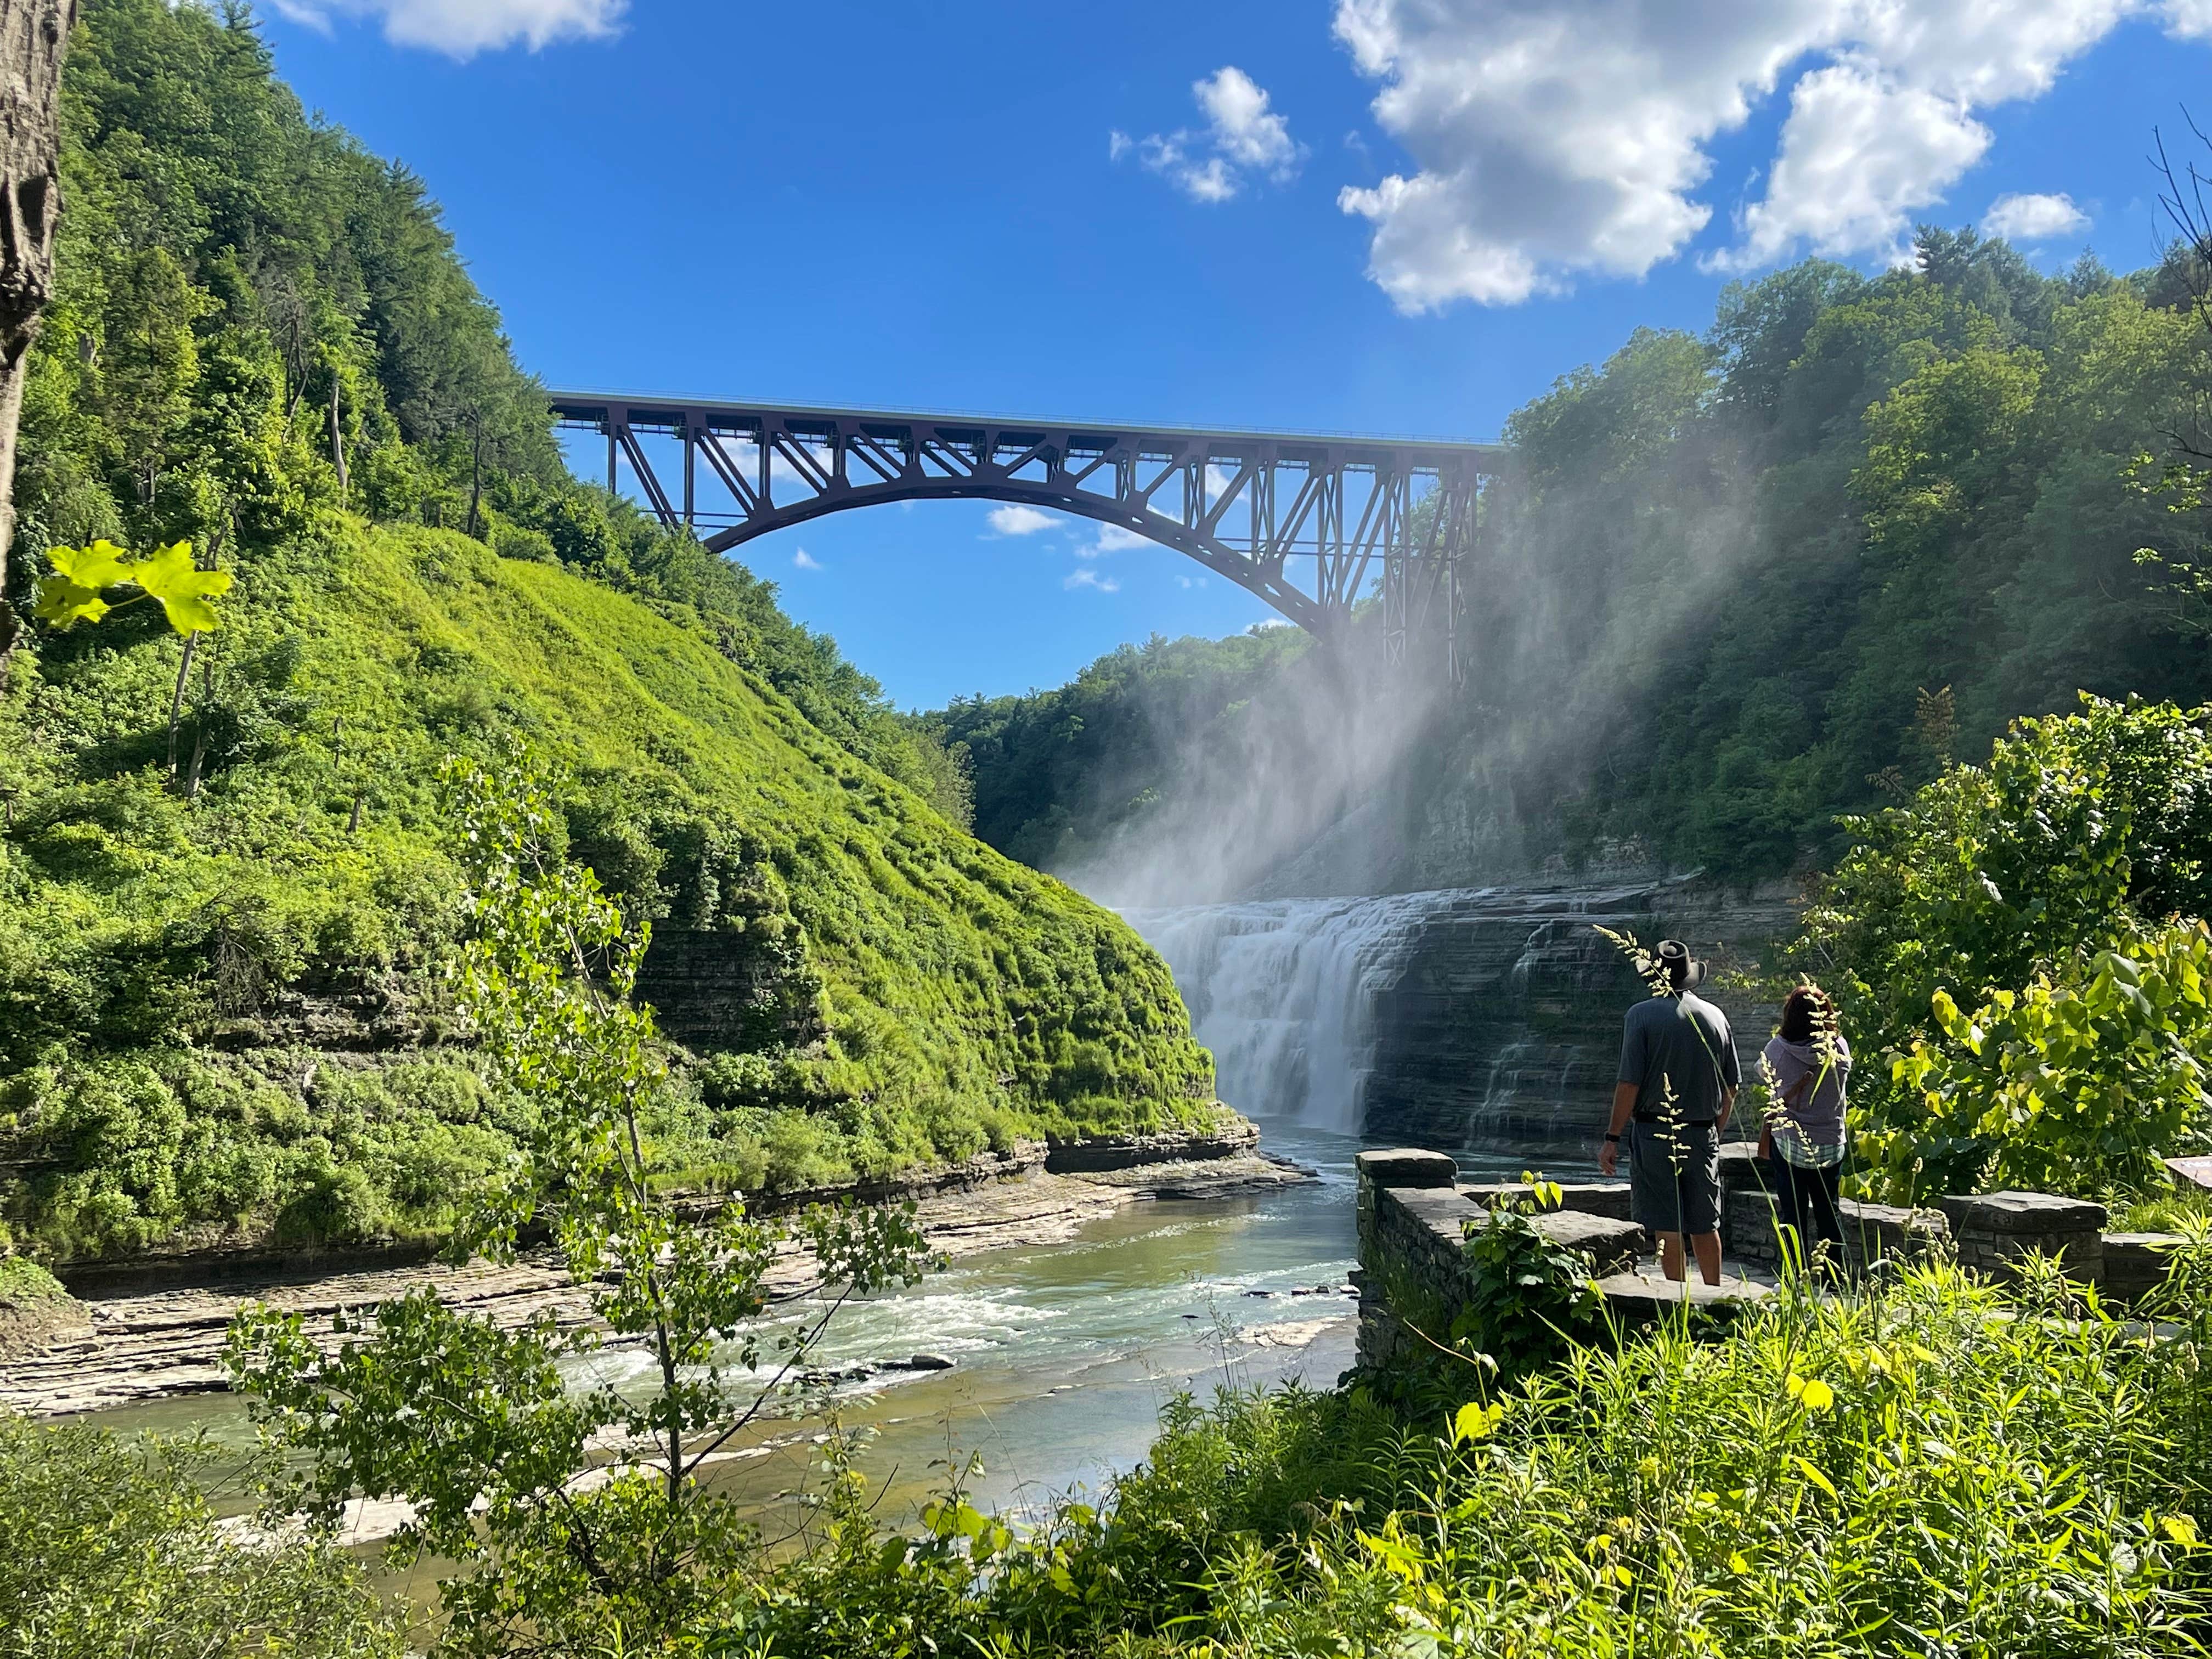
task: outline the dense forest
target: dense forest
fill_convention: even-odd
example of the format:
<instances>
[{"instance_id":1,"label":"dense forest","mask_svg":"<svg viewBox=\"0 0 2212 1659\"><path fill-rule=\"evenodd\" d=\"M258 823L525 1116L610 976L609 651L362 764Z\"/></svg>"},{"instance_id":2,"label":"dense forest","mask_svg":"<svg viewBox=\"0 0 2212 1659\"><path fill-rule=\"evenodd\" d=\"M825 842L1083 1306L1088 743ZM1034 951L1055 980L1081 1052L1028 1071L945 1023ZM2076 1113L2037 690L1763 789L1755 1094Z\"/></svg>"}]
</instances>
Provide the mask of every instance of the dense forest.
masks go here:
<instances>
[{"instance_id":1,"label":"dense forest","mask_svg":"<svg viewBox=\"0 0 2212 1659\"><path fill-rule=\"evenodd\" d=\"M773 588L568 476L534 384L520 370L419 180L301 112L242 9L92 0L67 69L60 276L27 394L12 592L45 574L46 548L106 539L141 550L182 538L233 578L220 629L184 647L148 606L33 635L9 665L0 721L0 1227L49 1259L260 1239L342 1240L441 1231L468 1180L505 1158L519 1125L458 1036L436 964L467 922L438 769L449 752L494 761L521 744L561 775L559 842L657 935L646 982L692 1051L656 1133L672 1172L757 1191L956 1158L1022 1134L1172 1123L1210 1110L1211 1069L1158 960L1111 916L966 836L964 779L942 750L890 713L875 684L777 609Z\"/></svg>"},{"instance_id":2,"label":"dense forest","mask_svg":"<svg viewBox=\"0 0 2212 1659\"><path fill-rule=\"evenodd\" d=\"M2005 243L1923 228L1911 266L1871 277L1815 260L1727 289L1705 335L1641 329L1605 363L1571 373L1508 421L1516 469L1496 489L1468 587L1473 664L1465 688L1405 725L1390 764L1367 776L1304 781L1382 809L1402 851L1389 881L1436 885L1534 867L1650 861L1749 879L1829 862L1844 845L1837 817L1881 805L1987 746L2016 716L2069 708L2078 690L2203 701L2212 679L2191 568L2209 531L2204 506L2161 485L2162 463L2212 372L2212 340L2192 310L2185 255L2124 278L2085 258L2061 276L2042 275ZM1223 777L1222 758L1293 747L1290 726L1310 720L1316 656L1237 641L1163 643L1103 659L1062 690L952 706L926 725L973 755L980 832L1017 855L1082 873L1180 796L1206 799L1194 823L1262 817Z\"/></svg>"}]
</instances>

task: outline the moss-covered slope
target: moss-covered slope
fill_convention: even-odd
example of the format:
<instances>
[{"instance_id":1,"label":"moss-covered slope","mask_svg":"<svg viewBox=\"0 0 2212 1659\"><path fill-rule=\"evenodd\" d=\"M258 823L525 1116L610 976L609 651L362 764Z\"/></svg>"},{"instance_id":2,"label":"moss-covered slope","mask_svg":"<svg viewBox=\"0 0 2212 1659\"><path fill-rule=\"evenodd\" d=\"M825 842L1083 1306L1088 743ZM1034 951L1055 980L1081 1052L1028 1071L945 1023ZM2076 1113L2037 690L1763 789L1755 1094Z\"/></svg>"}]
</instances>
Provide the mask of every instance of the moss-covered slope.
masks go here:
<instances>
[{"instance_id":1,"label":"moss-covered slope","mask_svg":"<svg viewBox=\"0 0 2212 1659\"><path fill-rule=\"evenodd\" d=\"M502 559L454 532L374 528L334 516L288 550L246 558L217 647L193 667L170 781L168 718L180 647L130 612L53 641L20 666L0 719L0 781L16 789L15 828L0 842L0 1139L10 1225L51 1255L117 1251L206 1235L337 1238L436 1225L461 1180L499 1155L507 1125L441 1028L433 967L459 915L434 778L446 752L488 752L515 734L568 771L570 848L657 927L647 988L698 1054L690 1100L667 1127L671 1160L747 1186L799 1184L962 1156L1021 1133L1162 1127L1204 1115L1212 1077L1163 963L1110 914L981 844L828 738L763 679L717 651L711 626L680 605L651 606L550 565Z\"/></svg>"}]
</instances>

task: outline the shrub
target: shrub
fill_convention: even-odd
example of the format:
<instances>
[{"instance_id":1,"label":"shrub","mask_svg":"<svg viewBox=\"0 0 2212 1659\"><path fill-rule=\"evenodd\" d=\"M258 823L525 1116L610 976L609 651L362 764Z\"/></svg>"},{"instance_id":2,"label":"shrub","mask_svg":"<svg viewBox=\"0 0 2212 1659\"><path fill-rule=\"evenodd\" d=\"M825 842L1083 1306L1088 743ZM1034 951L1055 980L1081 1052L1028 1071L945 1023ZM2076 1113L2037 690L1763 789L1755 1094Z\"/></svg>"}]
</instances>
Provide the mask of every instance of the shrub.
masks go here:
<instances>
[{"instance_id":1,"label":"shrub","mask_svg":"<svg viewBox=\"0 0 2212 1659\"><path fill-rule=\"evenodd\" d=\"M357 1563L309 1534L285 1531L260 1543L238 1542L218 1528L198 1485L211 1476L219 1455L208 1444L155 1443L135 1449L87 1425L47 1426L0 1413L0 1659L109 1659L123 1654L191 1654L217 1659L281 1654L290 1659L396 1659L407 1650L398 1622L380 1610Z\"/></svg>"},{"instance_id":2,"label":"shrub","mask_svg":"<svg viewBox=\"0 0 2212 1659\"><path fill-rule=\"evenodd\" d=\"M994 1576L957 1634L988 1650L1135 1655L1414 1651L1468 1656L1918 1654L2157 1656L2197 1650L2212 1609L2212 1558L2204 1547L2212 1381L2206 1369L2212 1250L2201 1238L2182 1258L2165 1308L2173 1338L2154 1344L2047 1273L2007 1294L1939 1265L1844 1297L1790 1289L1710 1343L1669 1327L1650 1340L1579 1348L1483 1410L1437 1411L1430 1426L1404 1422L1359 1394L1224 1393L1210 1410L1179 1404L1148 1464L1118 1484L1107 1512L1068 1508Z\"/></svg>"},{"instance_id":3,"label":"shrub","mask_svg":"<svg viewBox=\"0 0 2212 1659\"><path fill-rule=\"evenodd\" d=\"M2160 1155L2201 1147L2208 1125L2208 1080L2212 1080L2212 939L2203 922L2191 920L2096 952L2077 949L2020 992L1994 991L1979 1008L1964 1011L1942 990L1932 999L1937 1040L1918 1039L1894 1067L1898 1079L1917 1091L1925 1114L1909 1127L1900 1124L1905 1102L1893 1108L1892 1127L1861 1134L1861 1155L1899 1193L2014 1188L2044 1191L2148 1193L2167 1186Z\"/></svg>"},{"instance_id":4,"label":"shrub","mask_svg":"<svg viewBox=\"0 0 2212 1659\"><path fill-rule=\"evenodd\" d=\"M1788 960L1818 971L1840 1000L1844 1029L1862 1059L1853 1085L1854 1122L1887 1195L1901 1196L1921 1164L1920 1192L2005 1169L2035 1169L2080 1192L2141 1187L2147 1157L2188 1134L2201 1113L2172 1109L2187 1094L2203 1043L2203 993L2187 928L2163 933L2171 918L2202 918L2212 906L2212 749L2203 710L2082 696L2081 713L2017 721L1984 767L1950 766L1899 808L1845 823L1857 842L1817 889ZM2158 960L2172 967L2172 993L2150 999L2124 981ZM2006 1033L1977 1045L1960 1008L1985 1009Z\"/></svg>"}]
</instances>

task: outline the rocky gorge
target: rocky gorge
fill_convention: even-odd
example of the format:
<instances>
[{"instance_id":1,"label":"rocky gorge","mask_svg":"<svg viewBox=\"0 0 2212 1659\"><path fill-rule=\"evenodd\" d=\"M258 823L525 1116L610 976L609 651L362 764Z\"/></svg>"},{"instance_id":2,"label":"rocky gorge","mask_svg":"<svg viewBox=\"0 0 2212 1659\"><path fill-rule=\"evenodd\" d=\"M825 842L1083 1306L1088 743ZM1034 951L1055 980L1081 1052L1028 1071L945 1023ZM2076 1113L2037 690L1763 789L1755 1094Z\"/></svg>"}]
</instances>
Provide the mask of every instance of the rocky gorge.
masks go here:
<instances>
[{"instance_id":1,"label":"rocky gorge","mask_svg":"<svg viewBox=\"0 0 2212 1659\"><path fill-rule=\"evenodd\" d=\"M1264 899L1126 913L1173 968L1199 1037L1216 1055L1222 1098L1252 1115L1443 1152L1577 1147L1595 1138L1607 1108L1623 1009L1644 993L1625 957L1597 929L1683 939L1715 965L1715 997L1731 1015L1747 1065L1762 1045L1773 1014L1731 979L1757 966L1761 951L1793 927L1799 898L1793 884L1734 890L1697 878L1632 878L1609 882L1454 888L1367 897Z\"/></svg>"}]
</instances>

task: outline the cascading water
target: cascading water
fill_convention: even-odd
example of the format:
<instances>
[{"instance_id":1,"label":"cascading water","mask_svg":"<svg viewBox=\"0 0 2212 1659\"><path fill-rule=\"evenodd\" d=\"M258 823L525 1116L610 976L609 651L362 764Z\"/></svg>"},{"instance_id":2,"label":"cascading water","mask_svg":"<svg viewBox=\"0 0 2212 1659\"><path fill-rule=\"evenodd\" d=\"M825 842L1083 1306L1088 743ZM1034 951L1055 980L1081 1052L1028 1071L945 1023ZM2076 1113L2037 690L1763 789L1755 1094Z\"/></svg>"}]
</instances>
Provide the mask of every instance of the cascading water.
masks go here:
<instances>
[{"instance_id":1,"label":"cascading water","mask_svg":"<svg viewBox=\"0 0 2212 1659\"><path fill-rule=\"evenodd\" d=\"M1592 925L1629 929L1647 940L1673 933L1729 955L1721 936L1755 943L1782 933L1792 914L1786 904L1686 894L1679 883L1618 887L1458 889L1382 896L1254 901L1125 913L1172 968L1200 1040L1215 1053L1221 1097L1248 1114L1333 1132L1376 1136L1456 1152L1537 1147L1593 1149L1607 1110L1623 1012L1644 992L1620 955ZM1764 1011L1732 1006L1741 1034L1763 1030Z\"/></svg>"},{"instance_id":2,"label":"cascading water","mask_svg":"<svg viewBox=\"0 0 2212 1659\"><path fill-rule=\"evenodd\" d=\"M1431 913L1455 896L1449 892L1373 897L1280 900L1127 912L1127 918L1169 963L1192 1013L1194 1034L1215 1054L1220 1096L1253 1116L1282 1118L1314 1128L1356 1135L1364 1125L1365 1086L1376 1057L1377 998L1403 973L1408 945Z\"/></svg>"}]
</instances>

